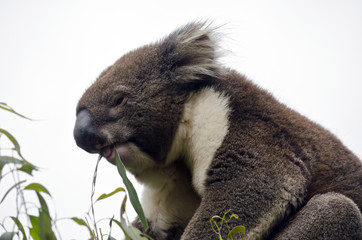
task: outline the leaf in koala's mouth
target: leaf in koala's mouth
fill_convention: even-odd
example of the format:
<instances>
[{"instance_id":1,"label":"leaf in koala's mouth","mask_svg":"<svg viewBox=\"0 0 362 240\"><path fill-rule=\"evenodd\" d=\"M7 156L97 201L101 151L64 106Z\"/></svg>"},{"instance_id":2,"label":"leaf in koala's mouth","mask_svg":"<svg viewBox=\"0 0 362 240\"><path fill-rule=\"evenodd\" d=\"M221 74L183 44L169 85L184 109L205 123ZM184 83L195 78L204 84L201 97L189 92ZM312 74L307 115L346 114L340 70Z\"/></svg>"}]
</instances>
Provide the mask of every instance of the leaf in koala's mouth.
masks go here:
<instances>
[{"instance_id":1,"label":"leaf in koala's mouth","mask_svg":"<svg viewBox=\"0 0 362 240\"><path fill-rule=\"evenodd\" d=\"M137 214L140 219L144 229L147 230L148 228L148 224L144 214L144 212L141 205L136 191L133 185L129 179L128 178L126 173L126 169L123 163L122 162L120 157L116 149L114 151L115 159L115 163L117 167L117 169L120 175L121 176L127 190L132 205Z\"/></svg>"}]
</instances>

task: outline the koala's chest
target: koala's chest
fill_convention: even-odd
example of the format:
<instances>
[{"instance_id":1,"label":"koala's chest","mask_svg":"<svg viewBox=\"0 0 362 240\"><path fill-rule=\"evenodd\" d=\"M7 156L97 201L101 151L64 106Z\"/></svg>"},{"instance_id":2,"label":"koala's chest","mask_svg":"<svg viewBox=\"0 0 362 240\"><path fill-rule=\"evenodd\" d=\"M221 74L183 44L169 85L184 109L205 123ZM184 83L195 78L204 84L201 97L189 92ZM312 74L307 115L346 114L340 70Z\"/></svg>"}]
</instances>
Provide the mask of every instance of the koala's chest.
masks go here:
<instances>
[{"instance_id":1,"label":"koala's chest","mask_svg":"<svg viewBox=\"0 0 362 240\"><path fill-rule=\"evenodd\" d=\"M193 189L190 175L182 170L174 171L170 170L169 174L161 174L155 177L159 179L152 179L155 184L145 187L142 197L142 203L146 217L159 228L164 229L169 229L172 225L176 224L184 229L194 214L200 203L200 198Z\"/></svg>"}]
</instances>

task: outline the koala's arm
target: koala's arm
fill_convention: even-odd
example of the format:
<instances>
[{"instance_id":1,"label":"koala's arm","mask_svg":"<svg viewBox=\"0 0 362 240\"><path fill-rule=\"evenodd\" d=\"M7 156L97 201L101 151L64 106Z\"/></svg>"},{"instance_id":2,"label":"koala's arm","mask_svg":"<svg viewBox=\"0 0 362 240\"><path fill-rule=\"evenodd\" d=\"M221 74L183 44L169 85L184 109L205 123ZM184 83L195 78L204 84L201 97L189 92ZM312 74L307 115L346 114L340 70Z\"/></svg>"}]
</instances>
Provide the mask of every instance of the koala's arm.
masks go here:
<instances>
[{"instance_id":1,"label":"koala's arm","mask_svg":"<svg viewBox=\"0 0 362 240\"><path fill-rule=\"evenodd\" d=\"M336 193L327 193L314 196L305 205L307 187L310 180L304 165L295 163L280 159L273 159L273 164L267 159L260 159L249 152L242 150L237 152L233 151L222 154L219 161L213 161L205 185L205 192L200 205L181 237L182 240L201 239L217 239L217 235L213 232L210 222L210 218L216 215L223 216L225 212L229 210L238 215L240 219L230 221L230 229L238 225L246 227L246 239L273 239L277 240L292 239L362 239L362 215L356 204L346 196ZM224 226L222 233L223 238L227 238L227 232ZM234 159L241 159L236 163ZM281 221L284 225L280 226Z\"/></svg>"},{"instance_id":2,"label":"koala's arm","mask_svg":"<svg viewBox=\"0 0 362 240\"><path fill-rule=\"evenodd\" d=\"M273 228L292 210L298 207L304 199L307 184L307 180L303 175L300 167L289 162L276 159L260 159L251 152L243 150L231 150L219 154L216 160L213 161L207 174L207 178L205 184L205 191L200 205L181 238L182 240L201 239L217 239L217 235L213 231L210 222L211 217L217 215L222 216L229 210L238 215L239 219L230 221L230 229L237 225L243 225L246 229L246 239L261 239L269 235ZM227 232L225 226L223 229L223 237L227 238ZM280 171L285 171L282 175Z\"/></svg>"},{"instance_id":3,"label":"koala's arm","mask_svg":"<svg viewBox=\"0 0 362 240\"><path fill-rule=\"evenodd\" d=\"M352 200L342 194L330 192L330 193L315 195L301 210L297 212L295 216L278 232L270 239L277 240L300 239L339 239L358 240L362 239L362 216L358 207Z\"/></svg>"}]
</instances>

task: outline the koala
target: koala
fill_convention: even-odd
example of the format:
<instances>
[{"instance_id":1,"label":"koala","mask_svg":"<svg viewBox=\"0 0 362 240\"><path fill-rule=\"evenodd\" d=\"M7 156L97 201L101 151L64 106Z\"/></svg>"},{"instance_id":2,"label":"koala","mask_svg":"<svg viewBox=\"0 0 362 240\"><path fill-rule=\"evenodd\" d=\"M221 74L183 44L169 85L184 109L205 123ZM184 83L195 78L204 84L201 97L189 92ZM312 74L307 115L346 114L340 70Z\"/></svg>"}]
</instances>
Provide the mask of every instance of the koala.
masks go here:
<instances>
[{"instance_id":1,"label":"koala","mask_svg":"<svg viewBox=\"0 0 362 240\"><path fill-rule=\"evenodd\" d=\"M201 239L218 239L210 224L210 217L217 215L221 216L230 209L240 217L230 222L230 228L239 225L246 226L246 239L362 239L362 162L330 132L279 102L270 94L253 83L240 73L219 64L218 30L205 23L192 22L176 30L161 40L127 53L105 70L85 92L77 105L74 132L75 143L87 152L100 154L114 165L116 151L129 172L144 186L142 205L150 227L146 233L157 240L176 239L188 240ZM134 225L142 229L140 222L136 218ZM227 230L223 229L222 235L227 237Z\"/></svg>"}]
</instances>

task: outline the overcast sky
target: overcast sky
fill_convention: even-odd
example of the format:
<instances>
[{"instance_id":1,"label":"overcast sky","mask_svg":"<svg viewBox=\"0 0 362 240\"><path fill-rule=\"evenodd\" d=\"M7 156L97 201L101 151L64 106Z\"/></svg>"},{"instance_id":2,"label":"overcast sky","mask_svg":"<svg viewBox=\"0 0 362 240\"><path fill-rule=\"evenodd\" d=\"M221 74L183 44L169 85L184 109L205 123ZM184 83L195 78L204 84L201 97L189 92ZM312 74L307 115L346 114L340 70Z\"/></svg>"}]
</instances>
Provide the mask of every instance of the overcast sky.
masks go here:
<instances>
[{"instance_id":1,"label":"overcast sky","mask_svg":"<svg viewBox=\"0 0 362 240\"><path fill-rule=\"evenodd\" d=\"M0 0L0 102L5 102L26 116L39 120L31 122L0 111L0 127L8 130L16 136L22 147L23 155L31 162L42 168L35 176L34 181L43 183L52 194L58 218L78 216L83 218L90 205L91 184L97 156L88 154L76 146L72 135L75 118L75 107L82 94L104 69L125 53L144 44L156 41L178 27L193 20L208 19L213 20L215 26L222 25L221 31L227 35L221 44L229 53L222 59L223 63L244 74L260 86L269 90L277 99L324 126L339 137L357 155L362 158L362 0L346 0L242 1L194 1L96 1ZM115 167L102 160L99 167L96 196L123 185ZM67 220L58 223L63 239L87 239L87 231ZM97 218L118 216L122 195L96 206ZM6 202L0 206L0 219L15 212L11 210L10 203ZM0 198L7 187L0 185ZM105 220L102 225L106 230L109 224Z\"/></svg>"}]
</instances>

